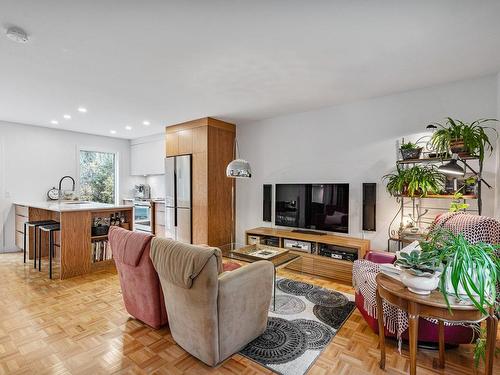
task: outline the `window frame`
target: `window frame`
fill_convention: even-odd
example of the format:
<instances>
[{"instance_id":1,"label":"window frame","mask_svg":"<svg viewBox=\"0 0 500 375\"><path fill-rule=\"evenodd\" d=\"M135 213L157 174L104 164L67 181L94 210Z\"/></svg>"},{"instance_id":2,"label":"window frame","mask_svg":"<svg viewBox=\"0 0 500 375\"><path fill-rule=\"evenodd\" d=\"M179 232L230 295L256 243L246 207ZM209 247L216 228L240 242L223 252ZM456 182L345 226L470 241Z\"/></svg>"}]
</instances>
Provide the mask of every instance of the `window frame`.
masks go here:
<instances>
[{"instance_id":1,"label":"window frame","mask_svg":"<svg viewBox=\"0 0 500 375\"><path fill-rule=\"evenodd\" d=\"M102 153L108 153L114 155L114 172L115 176L114 191L114 204L117 205L119 201L119 183L120 179L119 170L120 170L119 165L120 155L119 151L112 149L98 147L92 146L81 146L82 145L76 147L77 180L76 178L77 191L81 191L81 186L80 175L81 171L80 162L80 157L81 151L95 152Z\"/></svg>"}]
</instances>

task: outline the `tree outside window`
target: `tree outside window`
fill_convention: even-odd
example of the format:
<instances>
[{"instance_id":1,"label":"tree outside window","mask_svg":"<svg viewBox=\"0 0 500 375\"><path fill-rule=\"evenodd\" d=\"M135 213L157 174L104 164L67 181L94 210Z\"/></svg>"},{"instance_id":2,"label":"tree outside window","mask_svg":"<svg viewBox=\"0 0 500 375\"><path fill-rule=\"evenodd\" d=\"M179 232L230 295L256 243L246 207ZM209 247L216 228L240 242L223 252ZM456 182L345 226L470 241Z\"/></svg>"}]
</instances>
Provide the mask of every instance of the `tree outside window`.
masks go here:
<instances>
[{"instance_id":1,"label":"tree outside window","mask_svg":"<svg viewBox=\"0 0 500 375\"><path fill-rule=\"evenodd\" d=\"M82 200L105 203L115 203L116 169L115 153L80 150L80 199Z\"/></svg>"}]
</instances>

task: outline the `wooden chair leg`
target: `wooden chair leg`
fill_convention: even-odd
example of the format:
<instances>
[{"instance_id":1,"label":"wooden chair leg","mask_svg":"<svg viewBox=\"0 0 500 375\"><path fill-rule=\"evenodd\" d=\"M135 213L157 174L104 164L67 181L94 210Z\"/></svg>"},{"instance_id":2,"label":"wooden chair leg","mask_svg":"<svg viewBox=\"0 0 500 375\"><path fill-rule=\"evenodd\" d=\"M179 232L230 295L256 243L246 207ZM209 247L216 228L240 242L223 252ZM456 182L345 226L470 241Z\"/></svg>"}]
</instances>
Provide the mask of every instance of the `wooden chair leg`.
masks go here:
<instances>
[{"instance_id":1,"label":"wooden chair leg","mask_svg":"<svg viewBox=\"0 0 500 375\"><path fill-rule=\"evenodd\" d=\"M496 346L496 335L498 328L498 318L493 314L495 313L490 313L487 319L487 325L486 352L485 375L493 375L493 362L495 354Z\"/></svg>"}]
</instances>

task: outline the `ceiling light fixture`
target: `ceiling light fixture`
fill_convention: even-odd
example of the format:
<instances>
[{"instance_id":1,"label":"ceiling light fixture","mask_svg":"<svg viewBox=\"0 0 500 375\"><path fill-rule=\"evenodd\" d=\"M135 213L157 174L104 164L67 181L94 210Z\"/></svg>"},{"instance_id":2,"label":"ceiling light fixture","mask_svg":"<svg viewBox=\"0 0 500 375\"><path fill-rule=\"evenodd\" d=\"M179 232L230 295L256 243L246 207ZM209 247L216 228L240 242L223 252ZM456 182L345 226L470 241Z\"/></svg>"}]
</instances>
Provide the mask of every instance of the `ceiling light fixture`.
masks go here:
<instances>
[{"instance_id":1,"label":"ceiling light fixture","mask_svg":"<svg viewBox=\"0 0 500 375\"><path fill-rule=\"evenodd\" d=\"M145 126L149 126L150 125L150 121L146 120L145 120L141 123Z\"/></svg>"},{"instance_id":2,"label":"ceiling light fixture","mask_svg":"<svg viewBox=\"0 0 500 375\"><path fill-rule=\"evenodd\" d=\"M56 120L51 120L51 122L50 120L51 124L56 125L58 125L59 122Z\"/></svg>"},{"instance_id":3,"label":"ceiling light fixture","mask_svg":"<svg viewBox=\"0 0 500 375\"><path fill-rule=\"evenodd\" d=\"M110 130L111 135L112 134L116 134L117 133L116 130Z\"/></svg>"},{"instance_id":4,"label":"ceiling light fixture","mask_svg":"<svg viewBox=\"0 0 500 375\"><path fill-rule=\"evenodd\" d=\"M82 113L87 113L87 108L83 107L78 107L78 111Z\"/></svg>"},{"instance_id":5,"label":"ceiling light fixture","mask_svg":"<svg viewBox=\"0 0 500 375\"><path fill-rule=\"evenodd\" d=\"M131 129L132 131L132 127L130 126L125 126L125 129L130 131Z\"/></svg>"},{"instance_id":6,"label":"ceiling light fixture","mask_svg":"<svg viewBox=\"0 0 500 375\"><path fill-rule=\"evenodd\" d=\"M65 114L64 113L63 118L67 120L71 119L71 115L67 114Z\"/></svg>"},{"instance_id":7,"label":"ceiling light fixture","mask_svg":"<svg viewBox=\"0 0 500 375\"><path fill-rule=\"evenodd\" d=\"M6 36L13 41L19 43L26 43L30 40L26 32L22 29L18 27L12 26L14 27L9 27L6 31Z\"/></svg>"}]
</instances>

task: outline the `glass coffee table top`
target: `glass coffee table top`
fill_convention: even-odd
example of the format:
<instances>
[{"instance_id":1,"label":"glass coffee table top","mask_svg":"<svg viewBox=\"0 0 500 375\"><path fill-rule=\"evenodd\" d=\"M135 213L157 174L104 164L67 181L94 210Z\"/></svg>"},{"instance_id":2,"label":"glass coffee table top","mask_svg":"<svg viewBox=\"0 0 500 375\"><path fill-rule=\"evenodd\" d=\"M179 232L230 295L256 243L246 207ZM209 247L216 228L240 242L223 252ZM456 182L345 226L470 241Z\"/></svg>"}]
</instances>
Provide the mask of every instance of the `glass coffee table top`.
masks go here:
<instances>
[{"instance_id":1,"label":"glass coffee table top","mask_svg":"<svg viewBox=\"0 0 500 375\"><path fill-rule=\"evenodd\" d=\"M273 263L275 268L279 268L289 264L299 259L301 255L294 254L286 249L262 245L247 245L236 243L221 245L222 256L229 259L251 263L261 260L267 260Z\"/></svg>"}]
</instances>

